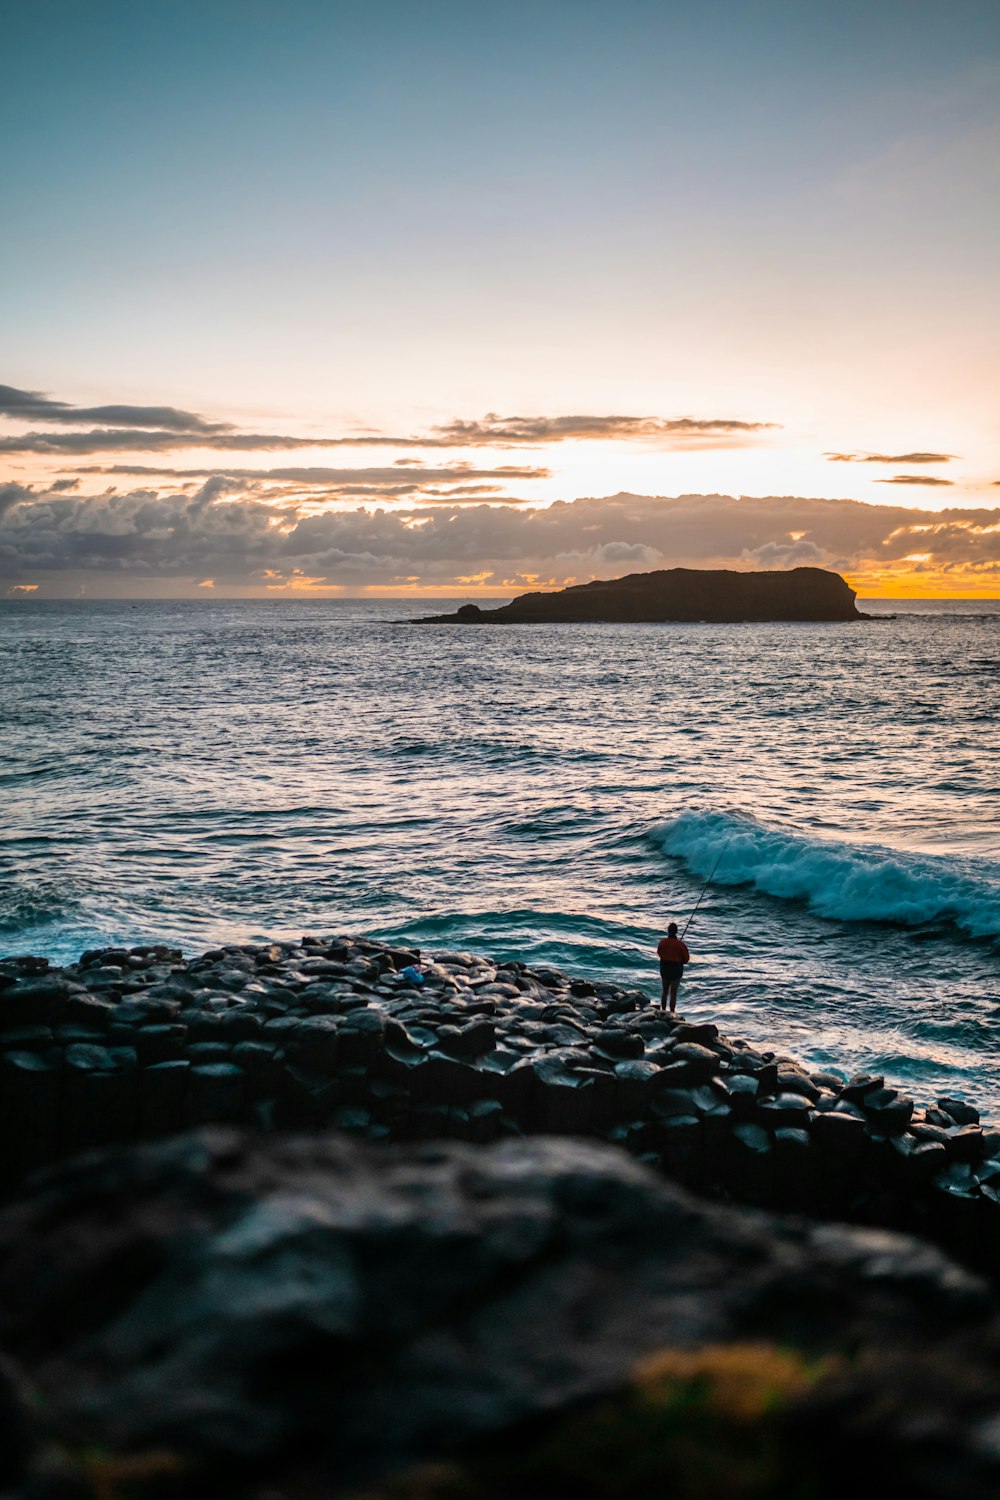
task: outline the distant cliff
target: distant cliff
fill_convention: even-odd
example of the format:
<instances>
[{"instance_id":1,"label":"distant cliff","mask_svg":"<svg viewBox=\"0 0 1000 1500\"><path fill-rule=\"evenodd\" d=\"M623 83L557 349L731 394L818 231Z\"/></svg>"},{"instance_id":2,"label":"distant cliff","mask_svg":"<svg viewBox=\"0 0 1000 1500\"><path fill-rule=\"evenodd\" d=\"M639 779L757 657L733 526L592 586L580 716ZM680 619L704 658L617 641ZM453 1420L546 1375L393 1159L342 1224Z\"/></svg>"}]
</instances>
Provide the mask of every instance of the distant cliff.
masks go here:
<instances>
[{"instance_id":1,"label":"distant cliff","mask_svg":"<svg viewBox=\"0 0 1000 1500\"><path fill-rule=\"evenodd\" d=\"M466 605L453 614L425 618L412 623L545 623L706 621L711 622L775 621L842 621L866 618L855 609L855 593L839 574L818 568L802 567L787 571L746 572L679 568L632 574L621 578L576 585L554 593L530 592L497 609L485 610L474 604Z\"/></svg>"}]
</instances>

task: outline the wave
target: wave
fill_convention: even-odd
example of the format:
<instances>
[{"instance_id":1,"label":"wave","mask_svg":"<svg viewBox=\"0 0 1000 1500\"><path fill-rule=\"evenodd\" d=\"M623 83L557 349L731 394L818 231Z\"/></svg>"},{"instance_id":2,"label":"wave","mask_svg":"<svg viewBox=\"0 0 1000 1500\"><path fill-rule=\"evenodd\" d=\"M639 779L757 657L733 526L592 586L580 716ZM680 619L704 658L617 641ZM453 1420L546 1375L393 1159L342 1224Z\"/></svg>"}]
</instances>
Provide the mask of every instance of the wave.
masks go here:
<instances>
[{"instance_id":1,"label":"wave","mask_svg":"<svg viewBox=\"0 0 1000 1500\"><path fill-rule=\"evenodd\" d=\"M1000 869L995 863L940 856L911 855L877 846L860 846L790 834L767 828L748 817L714 812L689 812L655 832L665 852L682 860L695 875L728 886L746 885L775 898L804 902L820 916L847 922L887 922L912 927L947 922L976 939L1000 939Z\"/></svg>"}]
</instances>

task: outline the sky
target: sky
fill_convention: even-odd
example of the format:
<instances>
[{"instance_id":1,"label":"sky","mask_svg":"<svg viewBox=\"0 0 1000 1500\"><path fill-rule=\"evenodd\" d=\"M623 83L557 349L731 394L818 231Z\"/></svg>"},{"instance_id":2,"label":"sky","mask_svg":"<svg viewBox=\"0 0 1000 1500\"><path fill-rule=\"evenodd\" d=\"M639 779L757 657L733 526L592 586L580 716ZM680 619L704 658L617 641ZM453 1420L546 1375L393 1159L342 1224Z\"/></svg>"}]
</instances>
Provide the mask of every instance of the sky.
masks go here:
<instances>
[{"instance_id":1,"label":"sky","mask_svg":"<svg viewBox=\"0 0 1000 1500\"><path fill-rule=\"evenodd\" d=\"M0 597L159 597L361 593L502 594L662 566L835 567L866 595L1000 596L1000 10L997 0L654 0L506 0L205 0L145 6L111 0L34 0L5 19L0 171Z\"/></svg>"}]
</instances>

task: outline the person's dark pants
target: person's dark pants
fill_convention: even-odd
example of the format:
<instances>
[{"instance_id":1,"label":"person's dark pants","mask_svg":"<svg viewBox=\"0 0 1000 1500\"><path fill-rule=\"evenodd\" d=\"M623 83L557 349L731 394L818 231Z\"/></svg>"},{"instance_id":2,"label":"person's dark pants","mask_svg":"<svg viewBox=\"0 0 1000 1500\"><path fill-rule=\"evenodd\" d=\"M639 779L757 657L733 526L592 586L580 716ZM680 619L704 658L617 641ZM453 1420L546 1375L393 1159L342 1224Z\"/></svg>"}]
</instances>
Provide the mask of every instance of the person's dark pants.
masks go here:
<instances>
[{"instance_id":1,"label":"person's dark pants","mask_svg":"<svg viewBox=\"0 0 1000 1500\"><path fill-rule=\"evenodd\" d=\"M668 992L671 986L677 986L682 978L684 966L682 962L661 960L659 965L660 969L662 989L661 1004L666 1005L668 1000Z\"/></svg>"}]
</instances>

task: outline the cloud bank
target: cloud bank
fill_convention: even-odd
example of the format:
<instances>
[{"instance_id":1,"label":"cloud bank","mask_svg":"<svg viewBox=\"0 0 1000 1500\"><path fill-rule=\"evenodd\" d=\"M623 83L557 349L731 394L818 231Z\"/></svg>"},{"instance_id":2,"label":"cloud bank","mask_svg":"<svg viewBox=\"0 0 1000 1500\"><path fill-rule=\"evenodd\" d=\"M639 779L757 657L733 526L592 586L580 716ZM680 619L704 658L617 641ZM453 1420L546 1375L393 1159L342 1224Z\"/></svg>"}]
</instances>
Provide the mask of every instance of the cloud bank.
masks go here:
<instances>
[{"instance_id":1,"label":"cloud bank","mask_svg":"<svg viewBox=\"0 0 1000 1500\"><path fill-rule=\"evenodd\" d=\"M243 479L215 474L190 493L160 493L150 488L86 497L9 485L0 490L0 592L38 582L43 591L138 594L153 580L168 582L181 594L210 578L216 587L253 593L292 587L453 587L465 584L509 592L674 565L771 568L813 564L884 580L921 573L996 585L1000 582L1000 508L926 511L904 506L868 505L849 500L699 495L672 497L615 496L555 503L545 508L445 503L432 510L368 507L323 511L247 493Z\"/></svg>"}]
</instances>

